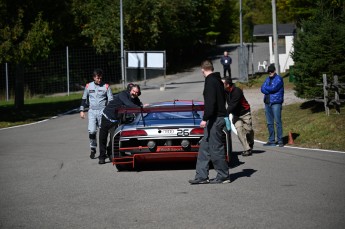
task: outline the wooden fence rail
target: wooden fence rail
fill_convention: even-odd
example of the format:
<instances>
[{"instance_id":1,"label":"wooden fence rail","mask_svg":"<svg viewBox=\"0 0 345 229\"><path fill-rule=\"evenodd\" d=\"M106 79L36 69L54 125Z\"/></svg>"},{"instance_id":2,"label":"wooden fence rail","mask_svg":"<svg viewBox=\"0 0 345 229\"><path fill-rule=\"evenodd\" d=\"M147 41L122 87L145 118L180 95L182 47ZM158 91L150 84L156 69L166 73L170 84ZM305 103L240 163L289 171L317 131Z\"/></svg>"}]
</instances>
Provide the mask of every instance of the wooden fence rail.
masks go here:
<instances>
[{"instance_id":1,"label":"wooden fence rail","mask_svg":"<svg viewBox=\"0 0 345 229\"><path fill-rule=\"evenodd\" d=\"M328 83L327 80L327 75L323 73L323 84L319 84L317 85L323 86L324 95L322 99L315 99L315 101L321 102L325 103L324 104L326 115L330 116L329 115L330 109L330 105L332 105L335 107L337 115L338 114L340 114L340 105L345 102L345 99L340 99L341 90L345 89L345 83L339 83L338 80L338 76L336 75L333 76L333 82ZM334 91L334 98L331 97L333 93Z\"/></svg>"}]
</instances>

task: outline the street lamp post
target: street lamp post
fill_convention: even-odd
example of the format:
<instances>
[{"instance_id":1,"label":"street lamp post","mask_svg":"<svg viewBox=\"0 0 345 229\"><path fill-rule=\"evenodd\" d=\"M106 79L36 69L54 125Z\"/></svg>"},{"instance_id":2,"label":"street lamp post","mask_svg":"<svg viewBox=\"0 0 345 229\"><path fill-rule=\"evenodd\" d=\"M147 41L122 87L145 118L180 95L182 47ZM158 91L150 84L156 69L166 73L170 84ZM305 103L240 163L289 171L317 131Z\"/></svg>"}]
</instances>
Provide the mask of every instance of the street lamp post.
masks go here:
<instances>
[{"instance_id":1,"label":"street lamp post","mask_svg":"<svg viewBox=\"0 0 345 229\"><path fill-rule=\"evenodd\" d=\"M272 0L272 12L273 30L273 36L274 54L274 58L276 70L277 73L280 74L279 55L278 54L278 39L277 28L276 11L276 1L274 0Z\"/></svg>"},{"instance_id":2,"label":"street lamp post","mask_svg":"<svg viewBox=\"0 0 345 229\"><path fill-rule=\"evenodd\" d=\"M242 23L243 25L242 18L242 0L240 0L239 3L239 9L240 27L240 46L238 50L238 55L239 61L238 70L239 82L248 82L248 62L246 55L247 57L246 47L243 46L243 36Z\"/></svg>"},{"instance_id":3,"label":"street lamp post","mask_svg":"<svg viewBox=\"0 0 345 229\"><path fill-rule=\"evenodd\" d=\"M123 33L123 21L122 0L120 0L120 34L121 50L121 70L122 80L122 84L123 90L125 87L125 81L124 60L124 56Z\"/></svg>"},{"instance_id":4,"label":"street lamp post","mask_svg":"<svg viewBox=\"0 0 345 229\"><path fill-rule=\"evenodd\" d=\"M240 0L240 4L239 8L240 7L239 11L240 15L240 45L242 49L243 43L243 39L242 24L242 0Z\"/></svg>"}]
</instances>

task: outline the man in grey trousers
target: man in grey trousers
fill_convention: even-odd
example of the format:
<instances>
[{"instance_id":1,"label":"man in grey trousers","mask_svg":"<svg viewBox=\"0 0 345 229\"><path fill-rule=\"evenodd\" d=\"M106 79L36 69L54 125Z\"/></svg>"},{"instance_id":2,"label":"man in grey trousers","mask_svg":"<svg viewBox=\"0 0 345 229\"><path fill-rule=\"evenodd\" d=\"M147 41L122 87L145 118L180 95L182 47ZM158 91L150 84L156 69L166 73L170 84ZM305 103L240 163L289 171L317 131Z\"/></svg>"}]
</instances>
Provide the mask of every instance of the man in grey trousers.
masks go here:
<instances>
[{"instance_id":1,"label":"man in grey trousers","mask_svg":"<svg viewBox=\"0 0 345 229\"><path fill-rule=\"evenodd\" d=\"M222 132L225 125L225 118L227 115L225 104L226 102L223 83L219 72L213 72L214 69L211 61L207 60L202 62L201 69L205 78L205 82L203 94L204 98L204 115L199 127L204 128L204 136L201 141L197 159L195 180L189 180L189 184L209 184L207 183L215 184L230 183L229 168L226 159L224 146L222 140ZM209 180L209 162L212 161L213 166L217 173L216 178Z\"/></svg>"}]
</instances>

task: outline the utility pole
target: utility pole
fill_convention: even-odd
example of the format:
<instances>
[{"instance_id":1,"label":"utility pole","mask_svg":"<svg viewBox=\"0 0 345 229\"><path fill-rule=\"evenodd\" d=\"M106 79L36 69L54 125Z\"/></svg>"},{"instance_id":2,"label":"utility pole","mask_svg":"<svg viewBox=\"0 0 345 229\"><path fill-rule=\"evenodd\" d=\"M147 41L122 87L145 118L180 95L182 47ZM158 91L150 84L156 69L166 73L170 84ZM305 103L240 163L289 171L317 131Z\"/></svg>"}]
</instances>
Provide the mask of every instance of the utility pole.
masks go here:
<instances>
[{"instance_id":1,"label":"utility pole","mask_svg":"<svg viewBox=\"0 0 345 229\"><path fill-rule=\"evenodd\" d=\"M242 0L240 0L240 7L239 12L240 10L239 14L240 12L240 46L242 49L243 43L243 39L242 24Z\"/></svg>"},{"instance_id":2,"label":"utility pole","mask_svg":"<svg viewBox=\"0 0 345 229\"><path fill-rule=\"evenodd\" d=\"M272 12L273 30L273 34L274 56L276 70L277 74L280 74L279 55L278 52L278 37L277 28L276 11L276 1L274 0L272 0Z\"/></svg>"},{"instance_id":3,"label":"utility pole","mask_svg":"<svg viewBox=\"0 0 345 229\"><path fill-rule=\"evenodd\" d=\"M121 70L122 80L122 84L123 90L125 87L125 81L124 60L124 56L123 33L123 11L122 0L120 0L120 32L121 48Z\"/></svg>"},{"instance_id":4,"label":"utility pole","mask_svg":"<svg viewBox=\"0 0 345 229\"><path fill-rule=\"evenodd\" d=\"M240 26L240 46L238 50L239 60L238 70L239 82L248 82L248 68L246 59L247 57L247 53L245 52L245 48L243 45L243 38L242 23L243 25L242 18L242 0L240 0L239 3L239 8Z\"/></svg>"}]
</instances>

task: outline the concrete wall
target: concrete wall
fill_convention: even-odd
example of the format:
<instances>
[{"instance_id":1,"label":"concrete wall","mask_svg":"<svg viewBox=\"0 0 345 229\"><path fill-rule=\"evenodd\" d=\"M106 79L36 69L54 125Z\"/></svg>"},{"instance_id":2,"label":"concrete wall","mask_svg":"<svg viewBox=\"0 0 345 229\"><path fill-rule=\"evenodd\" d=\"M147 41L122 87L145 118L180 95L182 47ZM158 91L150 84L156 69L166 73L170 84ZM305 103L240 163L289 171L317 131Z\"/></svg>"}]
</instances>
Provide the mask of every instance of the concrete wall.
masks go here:
<instances>
[{"instance_id":1,"label":"concrete wall","mask_svg":"<svg viewBox=\"0 0 345 229\"><path fill-rule=\"evenodd\" d=\"M293 51L293 41L294 37L292 36L285 36L285 40L286 52L285 54L279 54L279 60L280 72L282 72L282 73L289 69L289 66L294 65L294 63L292 59L291 54ZM270 59L270 63L274 63L273 44L272 46L273 39L271 35L269 38L269 47Z\"/></svg>"}]
</instances>

